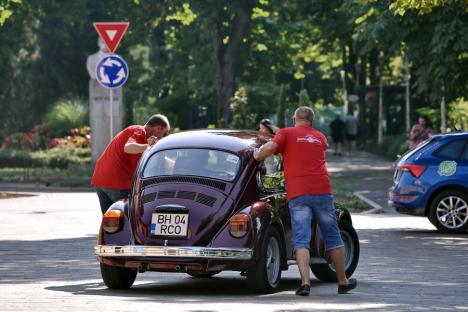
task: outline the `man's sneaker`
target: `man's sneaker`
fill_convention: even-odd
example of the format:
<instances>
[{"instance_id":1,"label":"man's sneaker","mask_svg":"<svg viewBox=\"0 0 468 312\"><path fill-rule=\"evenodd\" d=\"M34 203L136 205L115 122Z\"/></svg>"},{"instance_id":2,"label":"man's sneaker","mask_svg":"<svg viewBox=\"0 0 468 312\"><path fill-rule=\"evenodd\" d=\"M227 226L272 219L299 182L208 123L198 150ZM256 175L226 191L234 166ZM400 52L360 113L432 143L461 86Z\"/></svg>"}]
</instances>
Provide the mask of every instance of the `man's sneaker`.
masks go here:
<instances>
[{"instance_id":1,"label":"man's sneaker","mask_svg":"<svg viewBox=\"0 0 468 312\"><path fill-rule=\"evenodd\" d=\"M310 285L306 284L304 285L303 285L297 290L296 291L296 295L301 296L308 296L310 292Z\"/></svg>"},{"instance_id":2,"label":"man's sneaker","mask_svg":"<svg viewBox=\"0 0 468 312\"><path fill-rule=\"evenodd\" d=\"M353 278L348 280L348 284L346 285L338 285L338 293L340 294L344 294L355 288L356 288L357 284L357 280Z\"/></svg>"}]
</instances>

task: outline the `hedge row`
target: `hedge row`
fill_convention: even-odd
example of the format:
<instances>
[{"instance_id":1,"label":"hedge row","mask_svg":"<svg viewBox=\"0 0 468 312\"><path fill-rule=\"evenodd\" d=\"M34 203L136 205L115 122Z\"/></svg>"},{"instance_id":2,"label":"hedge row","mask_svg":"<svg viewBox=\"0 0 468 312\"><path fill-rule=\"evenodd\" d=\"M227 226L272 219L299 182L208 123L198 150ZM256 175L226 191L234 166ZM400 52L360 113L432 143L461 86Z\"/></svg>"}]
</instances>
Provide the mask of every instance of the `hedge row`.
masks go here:
<instances>
[{"instance_id":1,"label":"hedge row","mask_svg":"<svg viewBox=\"0 0 468 312\"><path fill-rule=\"evenodd\" d=\"M75 164L89 164L91 161L90 148L76 148L72 149L65 147L56 147L51 149L32 152L24 150L4 150L0 149L0 167L17 167L30 168L39 167L62 168L66 168L70 165Z\"/></svg>"}]
</instances>

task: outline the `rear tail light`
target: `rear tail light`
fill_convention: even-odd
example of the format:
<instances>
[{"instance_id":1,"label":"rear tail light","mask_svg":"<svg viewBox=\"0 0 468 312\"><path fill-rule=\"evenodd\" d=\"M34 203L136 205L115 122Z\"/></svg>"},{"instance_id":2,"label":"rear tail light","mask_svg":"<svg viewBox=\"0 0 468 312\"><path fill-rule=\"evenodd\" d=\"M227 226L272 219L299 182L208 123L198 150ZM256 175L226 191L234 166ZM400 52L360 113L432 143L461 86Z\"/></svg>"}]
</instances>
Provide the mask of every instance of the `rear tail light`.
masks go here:
<instances>
[{"instance_id":1,"label":"rear tail light","mask_svg":"<svg viewBox=\"0 0 468 312\"><path fill-rule=\"evenodd\" d=\"M407 171L411 173L414 177L420 177L422 174L427 168L427 166L411 164L402 164L397 166L397 169L399 169L403 171Z\"/></svg>"},{"instance_id":2,"label":"rear tail light","mask_svg":"<svg viewBox=\"0 0 468 312\"><path fill-rule=\"evenodd\" d=\"M104 231L108 233L114 233L120 230L122 226L123 222L124 214L122 211L118 210L108 210L104 215L102 221L102 226Z\"/></svg>"},{"instance_id":3,"label":"rear tail light","mask_svg":"<svg viewBox=\"0 0 468 312\"><path fill-rule=\"evenodd\" d=\"M240 238L244 236L245 236L248 231L250 222L251 222L251 218L250 215L244 214L237 214L232 217L229 221L229 231L232 236L236 238Z\"/></svg>"}]
</instances>

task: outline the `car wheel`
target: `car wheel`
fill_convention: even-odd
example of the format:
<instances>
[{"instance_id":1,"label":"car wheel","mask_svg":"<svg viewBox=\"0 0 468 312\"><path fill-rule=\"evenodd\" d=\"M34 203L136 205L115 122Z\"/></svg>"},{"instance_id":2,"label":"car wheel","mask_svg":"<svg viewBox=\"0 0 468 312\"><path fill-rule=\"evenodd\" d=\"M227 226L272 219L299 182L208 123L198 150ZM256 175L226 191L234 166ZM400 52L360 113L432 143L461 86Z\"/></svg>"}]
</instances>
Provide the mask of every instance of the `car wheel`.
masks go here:
<instances>
[{"instance_id":1,"label":"car wheel","mask_svg":"<svg viewBox=\"0 0 468 312\"><path fill-rule=\"evenodd\" d=\"M281 262L282 250L280 240L280 235L276 229L270 226L267 230L266 234L261 245L260 255L257 262L247 270L247 280L250 289L256 292L265 293L271 293L277 289L281 278Z\"/></svg>"},{"instance_id":2,"label":"car wheel","mask_svg":"<svg viewBox=\"0 0 468 312\"><path fill-rule=\"evenodd\" d=\"M215 272L202 272L192 271L188 271L187 274L195 278L209 278L219 273L219 271Z\"/></svg>"},{"instance_id":3,"label":"car wheel","mask_svg":"<svg viewBox=\"0 0 468 312\"><path fill-rule=\"evenodd\" d=\"M440 231L446 233L464 233L468 228L468 194L455 190L448 190L440 193L431 202L428 216L431 223Z\"/></svg>"},{"instance_id":4,"label":"car wheel","mask_svg":"<svg viewBox=\"0 0 468 312\"><path fill-rule=\"evenodd\" d=\"M111 289L127 289L131 287L136 279L137 271L122 267L111 266L101 263L100 265L102 278L106 286Z\"/></svg>"},{"instance_id":5,"label":"car wheel","mask_svg":"<svg viewBox=\"0 0 468 312\"><path fill-rule=\"evenodd\" d=\"M345 250L344 254L345 256L345 264L346 276L349 277L353 274L357 266L359 260L360 250L359 240L356 232L352 225L348 222L344 221L339 221L339 227ZM320 280L328 282L337 282L336 272L333 264L323 263L317 264L311 264L310 267L314 275Z\"/></svg>"}]
</instances>

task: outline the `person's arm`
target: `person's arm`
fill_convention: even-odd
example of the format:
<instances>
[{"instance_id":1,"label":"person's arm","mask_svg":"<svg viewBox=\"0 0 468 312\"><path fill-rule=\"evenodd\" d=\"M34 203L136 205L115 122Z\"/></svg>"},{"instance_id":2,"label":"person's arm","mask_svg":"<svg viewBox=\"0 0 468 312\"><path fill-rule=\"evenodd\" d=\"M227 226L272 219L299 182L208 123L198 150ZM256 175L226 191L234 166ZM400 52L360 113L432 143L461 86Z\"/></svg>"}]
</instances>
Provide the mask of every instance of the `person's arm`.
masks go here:
<instances>
[{"instance_id":1,"label":"person's arm","mask_svg":"<svg viewBox=\"0 0 468 312\"><path fill-rule=\"evenodd\" d=\"M155 144L158 140L156 137L152 136L148 138L148 142L147 144L141 143L131 142L127 142L124 147L124 152L128 154L140 154L146 151L146 149Z\"/></svg>"},{"instance_id":2,"label":"person's arm","mask_svg":"<svg viewBox=\"0 0 468 312\"><path fill-rule=\"evenodd\" d=\"M415 126L413 126L410 133L410 140L416 140L420 135L420 130Z\"/></svg>"},{"instance_id":3,"label":"person's arm","mask_svg":"<svg viewBox=\"0 0 468 312\"><path fill-rule=\"evenodd\" d=\"M140 154L144 152L147 148L149 145L149 144L131 143L126 143L124 147L124 152L128 154Z\"/></svg>"},{"instance_id":4,"label":"person's arm","mask_svg":"<svg viewBox=\"0 0 468 312\"><path fill-rule=\"evenodd\" d=\"M278 146L275 142L271 141L268 142L257 149L255 149L254 153L254 157L257 161L261 161L268 157L268 156L272 155L277 151L278 147Z\"/></svg>"}]
</instances>

